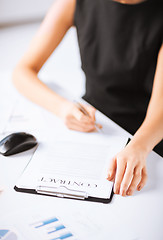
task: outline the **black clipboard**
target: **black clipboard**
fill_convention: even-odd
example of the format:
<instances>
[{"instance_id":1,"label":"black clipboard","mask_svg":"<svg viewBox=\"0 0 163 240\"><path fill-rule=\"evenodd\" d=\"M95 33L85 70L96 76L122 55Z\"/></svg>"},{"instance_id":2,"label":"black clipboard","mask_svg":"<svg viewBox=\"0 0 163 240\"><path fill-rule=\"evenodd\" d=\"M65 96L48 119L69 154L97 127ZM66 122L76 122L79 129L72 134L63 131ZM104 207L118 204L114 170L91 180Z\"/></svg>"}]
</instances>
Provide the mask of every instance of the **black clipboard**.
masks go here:
<instances>
[{"instance_id":1,"label":"black clipboard","mask_svg":"<svg viewBox=\"0 0 163 240\"><path fill-rule=\"evenodd\" d=\"M14 190L18 192L34 194L42 195L46 196L50 196L63 198L76 200L89 201L103 203L107 204L111 202L114 194L114 193L113 189L114 185L113 183L109 198L101 198L90 196L85 197L83 196L85 195L79 196L75 194L66 194L61 191L57 192L55 192L54 188L52 191L48 190L44 191L44 190L33 189L27 188L18 187L17 185L14 186ZM126 145L129 143L130 139L128 138Z\"/></svg>"},{"instance_id":2,"label":"black clipboard","mask_svg":"<svg viewBox=\"0 0 163 240\"><path fill-rule=\"evenodd\" d=\"M63 197L66 199L71 199L75 200L88 201L97 202L107 204L111 202L114 194L113 189L113 187L111 193L110 198L104 199L106 198L100 198L90 197L82 199L78 199L73 197ZM35 189L31 189L19 188L16 186L14 186L14 190L18 192L25 193L34 194L46 196L56 197L60 197L58 196L53 195L42 193L38 193ZM61 196L60 198L62 198Z\"/></svg>"}]
</instances>

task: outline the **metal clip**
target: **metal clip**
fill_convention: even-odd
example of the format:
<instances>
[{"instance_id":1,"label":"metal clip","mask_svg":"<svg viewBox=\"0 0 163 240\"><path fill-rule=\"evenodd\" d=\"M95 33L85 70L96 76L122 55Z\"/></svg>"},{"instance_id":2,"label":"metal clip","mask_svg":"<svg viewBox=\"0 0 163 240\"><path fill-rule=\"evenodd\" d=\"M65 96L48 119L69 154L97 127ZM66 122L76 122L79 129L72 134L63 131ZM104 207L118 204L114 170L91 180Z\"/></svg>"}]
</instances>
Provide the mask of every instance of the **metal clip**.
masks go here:
<instances>
[{"instance_id":1,"label":"metal clip","mask_svg":"<svg viewBox=\"0 0 163 240\"><path fill-rule=\"evenodd\" d=\"M58 187L45 186L41 186L41 185L36 188L37 193L46 194L48 194L53 196L62 197L62 198L64 197L68 198L83 199L88 198L88 194L85 192L73 190L71 188L71 190L64 186L61 186L57 188Z\"/></svg>"}]
</instances>

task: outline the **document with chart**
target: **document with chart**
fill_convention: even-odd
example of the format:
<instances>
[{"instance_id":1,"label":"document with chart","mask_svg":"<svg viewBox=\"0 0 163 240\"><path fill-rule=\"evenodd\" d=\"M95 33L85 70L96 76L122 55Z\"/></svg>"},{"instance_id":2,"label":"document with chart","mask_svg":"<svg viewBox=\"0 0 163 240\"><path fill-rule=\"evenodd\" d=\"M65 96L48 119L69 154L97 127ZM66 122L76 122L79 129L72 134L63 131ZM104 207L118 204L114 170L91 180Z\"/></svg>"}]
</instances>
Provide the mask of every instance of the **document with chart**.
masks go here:
<instances>
[{"instance_id":1,"label":"document with chart","mask_svg":"<svg viewBox=\"0 0 163 240\"><path fill-rule=\"evenodd\" d=\"M111 198L113 186L113 183L107 180L107 175L109 163L113 156L125 146L127 139L117 137L107 144L101 144L76 141L57 141L50 144L42 143L40 144L28 165L19 179L15 187L15 190L25 192L31 192L41 194L51 195L61 197L90 200L94 201L109 202Z\"/></svg>"},{"instance_id":2,"label":"document with chart","mask_svg":"<svg viewBox=\"0 0 163 240\"><path fill-rule=\"evenodd\" d=\"M87 239L92 240L96 240L107 239L108 233L103 225L103 221L99 221L95 218L92 219L88 211L86 214L81 208L75 209L73 207L73 202L72 204L72 208L70 207L71 203L69 205L62 207L62 203L56 206L55 203L52 210L50 206L43 205L31 206L23 210L17 211L12 211L4 217L0 217L0 239L3 240L85 240ZM126 240L131 240L131 238L126 238Z\"/></svg>"},{"instance_id":3,"label":"document with chart","mask_svg":"<svg viewBox=\"0 0 163 240\"><path fill-rule=\"evenodd\" d=\"M52 215L44 217L45 214L43 212L36 214L30 214L30 215L26 213L20 214L19 212L8 216L4 219L3 218L3 223L0 219L0 239L5 240L29 240L33 239L38 240L60 240L64 239L75 240L80 239L75 236L76 235L80 235L76 233L75 228L72 232L71 230L73 228L68 226L71 224L67 224L67 219L65 215L65 220L64 222L64 218L56 216L57 215ZM74 222L71 220L72 216L69 220L73 225L74 226Z\"/></svg>"}]
</instances>

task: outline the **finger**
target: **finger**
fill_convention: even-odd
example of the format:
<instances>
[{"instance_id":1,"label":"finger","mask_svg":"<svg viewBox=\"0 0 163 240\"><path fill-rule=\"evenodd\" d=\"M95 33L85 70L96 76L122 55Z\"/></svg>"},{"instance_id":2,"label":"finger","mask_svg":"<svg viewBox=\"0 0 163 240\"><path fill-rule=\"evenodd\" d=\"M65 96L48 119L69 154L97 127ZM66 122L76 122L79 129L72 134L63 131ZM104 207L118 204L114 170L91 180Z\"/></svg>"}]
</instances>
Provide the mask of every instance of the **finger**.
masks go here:
<instances>
[{"instance_id":1,"label":"finger","mask_svg":"<svg viewBox=\"0 0 163 240\"><path fill-rule=\"evenodd\" d=\"M71 130L82 132L91 132L95 130L93 129L86 129L80 126L75 125L73 124L69 124L68 128Z\"/></svg>"},{"instance_id":2,"label":"finger","mask_svg":"<svg viewBox=\"0 0 163 240\"><path fill-rule=\"evenodd\" d=\"M97 127L101 129L104 127L100 124L96 124Z\"/></svg>"},{"instance_id":3,"label":"finger","mask_svg":"<svg viewBox=\"0 0 163 240\"><path fill-rule=\"evenodd\" d=\"M140 191L145 185L147 181L147 173L146 168L143 168L142 171L142 177L140 182L137 187L137 190Z\"/></svg>"},{"instance_id":4,"label":"finger","mask_svg":"<svg viewBox=\"0 0 163 240\"><path fill-rule=\"evenodd\" d=\"M92 119L88 116L87 116L75 106L73 110L72 116L75 118L77 119L75 120L78 120L80 122L90 123L94 123L94 121L92 121Z\"/></svg>"},{"instance_id":5,"label":"finger","mask_svg":"<svg viewBox=\"0 0 163 240\"><path fill-rule=\"evenodd\" d=\"M95 115L96 109L94 107L90 106L82 106L85 107L90 116L92 120L96 126L97 127L101 129L102 129L102 125L100 124L95 123L96 121Z\"/></svg>"},{"instance_id":6,"label":"finger","mask_svg":"<svg viewBox=\"0 0 163 240\"><path fill-rule=\"evenodd\" d=\"M81 121L82 117L83 119L84 114L75 106L74 105L73 111L71 117L75 117L78 121Z\"/></svg>"},{"instance_id":7,"label":"finger","mask_svg":"<svg viewBox=\"0 0 163 240\"><path fill-rule=\"evenodd\" d=\"M120 190L121 183L125 172L126 166L126 165L122 159L118 159L117 157L117 169L115 178L114 191L115 194L119 194Z\"/></svg>"},{"instance_id":8,"label":"finger","mask_svg":"<svg viewBox=\"0 0 163 240\"><path fill-rule=\"evenodd\" d=\"M132 180L133 176L133 171L132 167L128 164L127 164L125 172L121 185L120 189L120 193L122 196L126 196L126 192Z\"/></svg>"},{"instance_id":9,"label":"finger","mask_svg":"<svg viewBox=\"0 0 163 240\"><path fill-rule=\"evenodd\" d=\"M142 172L140 168L135 168L133 174L133 178L129 187L127 191L127 195L132 195L135 190L141 179L142 178L141 173Z\"/></svg>"},{"instance_id":10,"label":"finger","mask_svg":"<svg viewBox=\"0 0 163 240\"><path fill-rule=\"evenodd\" d=\"M90 106L83 106L87 111L89 114L89 115L94 122L95 122L95 115L96 109L94 107Z\"/></svg>"},{"instance_id":11,"label":"finger","mask_svg":"<svg viewBox=\"0 0 163 240\"><path fill-rule=\"evenodd\" d=\"M76 125L77 126L81 127L83 130L84 131L91 131L95 130L95 125L93 123L89 122L90 123L86 122L79 121L74 118L72 118L71 121L71 123Z\"/></svg>"},{"instance_id":12,"label":"finger","mask_svg":"<svg viewBox=\"0 0 163 240\"><path fill-rule=\"evenodd\" d=\"M109 181L113 180L113 179L115 176L117 164L116 163L116 157L113 157L110 163L108 171L108 177L107 178Z\"/></svg>"},{"instance_id":13,"label":"finger","mask_svg":"<svg viewBox=\"0 0 163 240\"><path fill-rule=\"evenodd\" d=\"M0 193L4 191L4 187L0 185Z\"/></svg>"},{"instance_id":14,"label":"finger","mask_svg":"<svg viewBox=\"0 0 163 240\"><path fill-rule=\"evenodd\" d=\"M95 130L95 126L92 124L86 124L82 122L80 122L74 118L70 118L66 123L66 125L69 129L83 132L90 132Z\"/></svg>"}]
</instances>

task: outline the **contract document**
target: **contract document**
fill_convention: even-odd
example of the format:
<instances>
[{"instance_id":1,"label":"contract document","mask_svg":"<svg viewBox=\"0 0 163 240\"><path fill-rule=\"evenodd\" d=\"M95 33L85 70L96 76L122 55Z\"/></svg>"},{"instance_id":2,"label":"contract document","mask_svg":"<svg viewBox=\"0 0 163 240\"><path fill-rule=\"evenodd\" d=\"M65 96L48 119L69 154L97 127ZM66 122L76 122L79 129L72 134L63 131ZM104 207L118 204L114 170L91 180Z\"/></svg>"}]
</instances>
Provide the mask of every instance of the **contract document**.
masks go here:
<instances>
[{"instance_id":1,"label":"contract document","mask_svg":"<svg viewBox=\"0 0 163 240\"><path fill-rule=\"evenodd\" d=\"M77 142L65 141L57 141L52 144L40 144L26 168L15 186L15 190L19 191L30 192L41 194L51 195L61 197L100 201L105 202L109 202L111 198L113 187L113 183L107 180L107 176L109 164L113 156L125 146L127 139L117 138L113 138L113 141L106 144L94 144L75 141Z\"/></svg>"}]
</instances>

